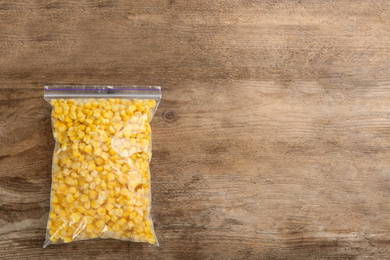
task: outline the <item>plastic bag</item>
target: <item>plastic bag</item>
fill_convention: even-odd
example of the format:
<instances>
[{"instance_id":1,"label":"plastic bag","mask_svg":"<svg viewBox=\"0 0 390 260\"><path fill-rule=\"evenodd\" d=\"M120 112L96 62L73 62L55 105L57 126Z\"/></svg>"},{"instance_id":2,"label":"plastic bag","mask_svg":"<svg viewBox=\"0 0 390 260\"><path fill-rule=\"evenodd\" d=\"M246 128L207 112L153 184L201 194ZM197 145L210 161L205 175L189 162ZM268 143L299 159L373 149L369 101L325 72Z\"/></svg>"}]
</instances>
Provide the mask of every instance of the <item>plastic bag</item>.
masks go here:
<instances>
[{"instance_id":1,"label":"plastic bag","mask_svg":"<svg viewBox=\"0 0 390 260\"><path fill-rule=\"evenodd\" d=\"M54 137L56 141L53 158L52 171L51 205L44 248L51 243L55 244L94 238L111 238L141 242L147 242L158 245L150 214L151 202L149 164L151 157L151 133L150 122L161 99L161 87L145 87L79 86L44 86L44 97L52 106L51 117Z\"/></svg>"}]
</instances>

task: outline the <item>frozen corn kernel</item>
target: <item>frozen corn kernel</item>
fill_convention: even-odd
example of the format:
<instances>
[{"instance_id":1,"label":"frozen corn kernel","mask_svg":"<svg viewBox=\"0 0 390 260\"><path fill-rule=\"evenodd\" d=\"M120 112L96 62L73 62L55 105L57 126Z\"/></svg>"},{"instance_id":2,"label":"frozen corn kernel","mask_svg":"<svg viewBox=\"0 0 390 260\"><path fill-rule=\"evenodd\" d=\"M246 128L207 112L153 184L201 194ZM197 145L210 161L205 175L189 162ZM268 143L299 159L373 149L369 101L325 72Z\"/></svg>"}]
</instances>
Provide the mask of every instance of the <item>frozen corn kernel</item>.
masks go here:
<instances>
[{"instance_id":1,"label":"frozen corn kernel","mask_svg":"<svg viewBox=\"0 0 390 260\"><path fill-rule=\"evenodd\" d=\"M104 216L106 213L106 209L101 207L100 207L97 212L99 213L97 214Z\"/></svg>"},{"instance_id":2,"label":"frozen corn kernel","mask_svg":"<svg viewBox=\"0 0 390 260\"><path fill-rule=\"evenodd\" d=\"M79 213L73 213L71 214L71 218L74 224L75 223L76 223L80 220L81 216Z\"/></svg>"},{"instance_id":3,"label":"frozen corn kernel","mask_svg":"<svg viewBox=\"0 0 390 260\"><path fill-rule=\"evenodd\" d=\"M55 140L61 144L54 154L53 182L51 206L52 210L49 216L48 229L49 238L52 243L69 242L80 239L99 237L107 237L106 232L113 238L129 238L135 241L147 241L152 244L156 243L153 227L150 217L150 179L148 170L151 150L150 127L149 121L153 110L157 103L153 100L124 100L116 99L54 100L50 101L53 106L52 118Z\"/></svg>"},{"instance_id":4,"label":"frozen corn kernel","mask_svg":"<svg viewBox=\"0 0 390 260\"><path fill-rule=\"evenodd\" d=\"M70 204L74 202L75 200L72 194L68 194L67 193L66 202Z\"/></svg>"},{"instance_id":5,"label":"frozen corn kernel","mask_svg":"<svg viewBox=\"0 0 390 260\"><path fill-rule=\"evenodd\" d=\"M64 238L64 242L67 243L71 242L72 241L72 237L71 236L67 236Z\"/></svg>"},{"instance_id":6,"label":"frozen corn kernel","mask_svg":"<svg viewBox=\"0 0 390 260\"><path fill-rule=\"evenodd\" d=\"M96 209L100 207L99 203L97 201L93 201L91 204L91 207Z\"/></svg>"},{"instance_id":7,"label":"frozen corn kernel","mask_svg":"<svg viewBox=\"0 0 390 260\"><path fill-rule=\"evenodd\" d=\"M102 220L100 220L96 222L96 226L99 228L103 228L105 224L106 223Z\"/></svg>"},{"instance_id":8,"label":"frozen corn kernel","mask_svg":"<svg viewBox=\"0 0 390 260\"><path fill-rule=\"evenodd\" d=\"M112 173L109 173L107 177L109 181L114 181L115 180L115 176L114 173L110 172Z\"/></svg>"},{"instance_id":9,"label":"frozen corn kernel","mask_svg":"<svg viewBox=\"0 0 390 260\"><path fill-rule=\"evenodd\" d=\"M71 194L75 194L77 192L77 188L75 187L71 187L69 190L69 191Z\"/></svg>"},{"instance_id":10,"label":"frozen corn kernel","mask_svg":"<svg viewBox=\"0 0 390 260\"><path fill-rule=\"evenodd\" d=\"M89 224L86 226L86 230L91 233L93 233L95 229L95 226L93 224Z\"/></svg>"},{"instance_id":11,"label":"frozen corn kernel","mask_svg":"<svg viewBox=\"0 0 390 260\"><path fill-rule=\"evenodd\" d=\"M89 144L85 146L84 151L87 153L91 153L92 149L92 146Z\"/></svg>"}]
</instances>

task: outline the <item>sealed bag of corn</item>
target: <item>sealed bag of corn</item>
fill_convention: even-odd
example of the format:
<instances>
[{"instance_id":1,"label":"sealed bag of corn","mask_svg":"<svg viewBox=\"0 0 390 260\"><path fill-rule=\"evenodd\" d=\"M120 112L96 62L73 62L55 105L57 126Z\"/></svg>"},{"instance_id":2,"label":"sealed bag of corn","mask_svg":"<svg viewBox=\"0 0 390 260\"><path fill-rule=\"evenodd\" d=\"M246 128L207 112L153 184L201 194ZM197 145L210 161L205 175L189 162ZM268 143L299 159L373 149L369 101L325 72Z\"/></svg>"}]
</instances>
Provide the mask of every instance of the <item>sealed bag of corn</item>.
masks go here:
<instances>
[{"instance_id":1,"label":"sealed bag of corn","mask_svg":"<svg viewBox=\"0 0 390 260\"><path fill-rule=\"evenodd\" d=\"M67 243L72 241L96 238L111 238L141 242L147 242L158 245L150 215L151 201L149 163L151 158L151 131L150 122L161 99L161 87L122 86L118 87L108 86L44 86L44 97L52 106L51 117L54 137L56 142L53 156L52 173L51 205L44 248L50 244Z\"/></svg>"}]
</instances>

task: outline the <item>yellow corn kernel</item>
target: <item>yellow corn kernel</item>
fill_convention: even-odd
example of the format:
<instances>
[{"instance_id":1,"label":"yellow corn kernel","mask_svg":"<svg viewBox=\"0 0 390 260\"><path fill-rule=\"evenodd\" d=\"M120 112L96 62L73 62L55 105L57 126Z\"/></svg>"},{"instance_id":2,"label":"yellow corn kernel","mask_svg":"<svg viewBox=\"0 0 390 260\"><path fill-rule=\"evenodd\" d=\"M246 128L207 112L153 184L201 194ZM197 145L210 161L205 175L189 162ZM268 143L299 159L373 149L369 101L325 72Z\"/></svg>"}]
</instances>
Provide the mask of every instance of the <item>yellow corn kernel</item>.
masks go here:
<instances>
[{"instance_id":1,"label":"yellow corn kernel","mask_svg":"<svg viewBox=\"0 0 390 260\"><path fill-rule=\"evenodd\" d=\"M129 181L127 184L129 188L133 188L134 189L138 184L138 182L136 181Z\"/></svg>"},{"instance_id":2,"label":"yellow corn kernel","mask_svg":"<svg viewBox=\"0 0 390 260\"><path fill-rule=\"evenodd\" d=\"M94 190L90 190L89 195L89 197L93 199L96 198L97 194L98 193Z\"/></svg>"},{"instance_id":3,"label":"yellow corn kernel","mask_svg":"<svg viewBox=\"0 0 390 260\"><path fill-rule=\"evenodd\" d=\"M93 180L96 185L97 185L101 184L102 180L100 177L95 177L94 180Z\"/></svg>"},{"instance_id":4,"label":"yellow corn kernel","mask_svg":"<svg viewBox=\"0 0 390 260\"><path fill-rule=\"evenodd\" d=\"M89 126L85 128L85 133L88 135L90 133L91 129L91 127Z\"/></svg>"},{"instance_id":5,"label":"yellow corn kernel","mask_svg":"<svg viewBox=\"0 0 390 260\"><path fill-rule=\"evenodd\" d=\"M78 182L79 183L77 179L73 179L71 185L76 186L78 186Z\"/></svg>"},{"instance_id":6,"label":"yellow corn kernel","mask_svg":"<svg viewBox=\"0 0 390 260\"><path fill-rule=\"evenodd\" d=\"M103 219L106 224L107 223L111 220L111 219L110 215L106 214L103 216Z\"/></svg>"},{"instance_id":7,"label":"yellow corn kernel","mask_svg":"<svg viewBox=\"0 0 390 260\"><path fill-rule=\"evenodd\" d=\"M115 180L115 176L114 173L110 172L107 176L108 180L111 181Z\"/></svg>"},{"instance_id":8,"label":"yellow corn kernel","mask_svg":"<svg viewBox=\"0 0 390 260\"><path fill-rule=\"evenodd\" d=\"M125 197L123 195L121 196L116 199L119 204L121 205L125 205L127 201Z\"/></svg>"},{"instance_id":9,"label":"yellow corn kernel","mask_svg":"<svg viewBox=\"0 0 390 260\"><path fill-rule=\"evenodd\" d=\"M121 195L126 196L129 194L129 190L126 188L122 188L120 192Z\"/></svg>"},{"instance_id":10,"label":"yellow corn kernel","mask_svg":"<svg viewBox=\"0 0 390 260\"><path fill-rule=\"evenodd\" d=\"M119 159L118 154L114 154L116 155L111 156L111 160L114 161L118 160Z\"/></svg>"},{"instance_id":11,"label":"yellow corn kernel","mask_svg":"<svg viewBox=\"0 0 390 260\"><path fill-rule=\"evenodd\" d=\"M122 117L124 122L128 122L130 120L130 116L129 115L125 115Z\"/></svg>"},{"instance_id":12,"label":"yellow corn kernel","mask_svg":"<svg viewBox=\"0 0 390 260\"><path fill-rule=\"evenodd\" d=\"M103 228L105 226L105 222L102 220L100 220L96 222L96 226L99 228Z\"/></svg>"},{"instance_id":13,"label":"yellow corn kernel","mask_svg":"<svg viewBox=\"0 0 390 260\"><path fill-rule=\"evenodd\" d=\"M110 155L114 155L117 154L117 151L111 147L109 149L109 153Z\"/></svg>"},{"instance_id":14,"label":"yellow corn kernel","mask_svg":"<svg viewBox=\"0 0 390 260\"><path fill-rule=\"evenodd\" d=\"M131 134L131 130L128 128L127 128L123 130L123 134L125 136L123 137L130 138Z\"/></svg>"},{"instance_id":15,"label":"yellow corn kernel","mask_svg":"<svg viewBox=\"0 0 390 260\"><path fill-rule=\"evenodd\" d=\"M115 105L112 106L112 111L115 112L117 112L119 110L119 106Z\"/></svg>"},{"instance_id":16,"label":"yellow corn kernel","mask_svg":"<svg viewBox=\"0 0 390 260\"><path fill-rule=\"evenodd\" d=\"M105 152L109 151L109 148L104 142L101 146L104 152ZM108 157L108 154L107 155Z\"/></svg>"},{"instance_id":17,"label":"yellow corn kernel","mask_svg":"<svg viewBox=\"0 0 390 260\"><path fill-rule=\"evenodd\" d=\"M71 242L72 241L72 237L68 236L64 238L64 242L67 243Z\"/></svg>"},{"instance_id":18,"label":"yellow corn kernel","mask_svg":"<svg viewBox=\"0 0 390 260\"><path fill-rule=\"evenodd\" d=\"M83 206L79 206L77 209L79 212L84 214L86 211L86 210Z\"/></svg>"},{"instance_id":19,"label":"yellow corn kernel","mask_svg":"<svg viewBox=\"0 0 390 260\"><path fill-rule=\"evenodd\" d=\"M115 204L116 201L115 198L112 197L110 193L111 198L110 196L108 199L108 203Z\"/></svg>"},{"instance_id":20,"label":"yellow corn kernel","mask_svg":"<svg viewBox=\"0 0 390 260\"><path fill-rule=\"evenodd\" d=\"M78 157L80 156L80 152L77 150L73 150L73 156L77 158Z\"/></svg>"},{"instance_id":21,"label":"yellow corn kernel","mask_svg":"<svg viewBox=\"0 0 390 260\"><path fill-rule=\"evenodd\" d=\"M66 151L68 147L68 146L65 142L64 145L63 143L61 147L62 149L62 150Z\"/></svg>"},{"instance_id":22,"label":"yellow corn kernel","mask_svg":"<svg viewBox=\"0 0 390 260\"><path fill-rule=\"evenodd\" d=\"M58 196L53 196L52 203L58 203L59 201L59 200Z\"/></svg>"},{"instance_id":23,"label":"yellow corn kernel","mask_svg":"<svg viewBox=\"0 0 390 260\"><path fill-rule=\"evenodd\" d=\"M95 161L96 165L100 166L103 165L104 161L102 158L99 157L95 159Z\"/></svg>"},{"instance_id":24,"label":"yellow corn kernel","mask_svg":"<svg viewBox=\"0 0 390 260\"><path fill-rule=\"evenodd\" d=\"M71 187L69 190L70 193L75 194L77 192L77 188L75 187Z\"/></svg>"},{"instance_id":25,"label":"yellow corn kernel","mask_svg":"<svg viewBox=\"0 0 390 260\"><path fill-rule=\"evenodd\" d=\"M130 212L129 211L125 211L123 214L123 217L127 218L128 216L129 218Z\"/></svg>"},{"instance_id":26,"label":"yellow corn kernel","mask_svg":"<svg viewBox=\"0 0 390 260\"><path fill-rule=\"evenodd\" d=\"M91 153L92 149L92 147L89 143L86 147L85 145L84 151L87 153Z\"/></svg>"},{"instance_id":27,"label":"yellow corn kernel","mask_svg":"<svg viewBox=\"0 0 390 260\"><path fill-rule=\"evenodd\" d=\"M66 176L65 182L66 184L71 185L72 185L73 181L73 178L69 176L67 178ZM73 172L71 175L72 177ZM60 188L61 190L61 187ZM67 190L67 187L66 188Z\"/></svg>"},{"instance_id":28,"label":"yellow corn kernel","mask_svg":"<svg viewBox=\"0 0 390 260\"><path fill-rule=\"evenodd\" d=\"M72 194L68 194L66 197L67 204L68 203L73 203L75 200Z\"/></svg>"},{"instance_id":29,"label":"yellow corn kernel","mask_svg":"<svg viewBox=\"0 0 390 260\"><path fill-rule=\"evenodd\" d=\"M65 185L67 184L61 183L59 186L59 190L63 192L67 191L68 189L69 188ZM66 183L69 182L69 184L72 180L70 177L67 177L65 181Z\"/></svg>"},{"instance_id":30,"label":"yellow corn kernel","mask_svg":"<svg viewBox=\"0 0 390 260\"><path fill-rule=\"evenodd\" d=\"M110 134L114 134L115 132L115 128L113 126L109 126L108 130Z\"/></svg>"},{"instance_id":31,"label":"yellow corn kernel","mask_svg":"<svg viewBox=\"0 0 390 260\"><path fill-rule=\"evenodd\" d=\"M55 113L58 114L62 113L63 112L63 108L61 107L56 107L55 109Z\"/></svg>"},{"instance_id":32,"label":"yellow corn kernel","mask_svg":"<svg viewBox=\"0 0 390 260\"><path fill-rule=\"evenodd\" d=\"M87 144L91 143L90 142L91 138L89 135L85 135L85 138L84 136L83 141Z\"/></svg>"},{"instance_id":33,"label":"yellow corn kernel","mask_svg":"<svg viewBox=\"0 0 390 260\"><path fill-rule=\"evenodd\" d=\"M125 218L121 218L119 221L120 225L123 226L127 225L127 220Z\"/></svg>"},{"instance_id":34,"label":"yellow corn kernel","mask_svg":"<svg viewBox=\"0 0 390 260\"><path fill-rule=\"evenodd\" d=\"M85 136L85 132L81 131L79 133L78 131L78 135L80 138L84 138Z\"/></svg>"},{"instance_id":35,"label":"yellow corn kernel","mask_svg":"<svg viewBox=\"0 0 390 260\"><path fill-rule=\"evenodd\" d=\"M64 124L60 124L58 127L59 132L65 132L67 130L67 126Z\"/></svg>"},{"instance_id":36,"label":"yellow corn kernel","mask_svg":"<svg viewBox=\"0 0 390 260\"><path fill-rule=\"evenodd\" d=\"M106 213L106 209L104 208L99 208L97 211L99 215L105 215Z\"/></svg>"},{"instance_id":37,"label":"yellow corn kernel","mask_svg":"<svg viewBox=\"0 0 390 260\"><path fill-rule=\"evenodd\" d=\"M96 147L95 146L94 155L99 156L101 156L102 152L102 148L98 147Z\"/></svg>"},{"instance_id":38,"label":"yellow corn kernel","mask_svg":"<svg viewBox=\"0 0 390 260\"><path fill-rule=\"evenodd\" d=\"M120 114L122 117L122 118L126 116L127 116L125 109L124 111L123 109L120 113Z\"/></svg>"},{"instance_id":39,"label":"yellow corn kernel","mask_svg":"<svg viewBox=\"0 0 390 260\"><path fill-rule=\"evenodd\" d=\"M54 122L53 125L55 128L58 128L61 123L58 119L57 121ZM55 132L55 134L56 134L56 133Z\"/></svg>"},{"instance_id":40,"label":"yellow corn kernel","mask_svg":"<svg viewBox=\"0 0 390 260\"><path fill-rule=\"evenodd\" d=\"M120 209L116 209L116 214L115 215L120 217L123 216L123 209L119 208Z\"/></svg>"},{"instance_id":41,"label":"yellow corn kernel","mask_svg":"<svg viewBox=\"0 0 390 260\"><path fill-rule=\"evenodd\" d=\"M123 137L123 132L117 132L115 135L117 138L122 139Z\"/></svg>"},{"instance_id":42,"label":"yellow corn kernel","mask_svg":"<svg viewBox=\"0 0 390 260\"><path fill-rule=\"evenodd\" d=\"M90 171L94 171L96 168L96 166L94 162L92 161L90 161L88 166L88 170Z\"/></svg>"},{"instance_id":43,"label":"yellow corn kernel","mask_svg":"<svg viewBox=\"0 0 390 260\"><path fill-rule=\"evenodd\" d=\"M103 118L108 120L110 117L108 112L104 111L102 113Z\"/></svg>"},{"instance_id":44,"label":"yellow corn kernel","mask_svg":"<svg viewBox=\"0 0 390 260\"><path fill-rule=\"evenodd\" d=\"M87 202L89 199L90 198L86 195L82 195L84 196L81 196L80 200L83 202Z\"/></svg>"},{"instance_id":45,"label":"yellow corn kernel","mask_svg":"<svg viewBox=\"0 0 390 260\"><path fill-rule=\"evenodd\" d=\"M104 166L104 170L107 171L111 171L112 170L111 165L105 164Z\"/></svg>"},{"instance_id":46,"label":"yellow corn kernel","mask_svg":"<svg viewBox=\"0 0 390 260\"><path fill-rule=\"evenodd\" d=\"M104 152L102 152L101 157L105 160L107 160L109 157L108 153Z\"/></svg>"},{"instance_id":47,"label":"yellow corn kernel","mask_svg":"<svg viewBox=\"0 0 390 260\"><path fill-rule=\"evenodd\" d=\"M119 179L119 182L123 185L125 185L127 183L127 179L121 176Z\"/></svg>"},{"instance_id":48,"label":"yellow corn kernel","mask_svg":"<svg viewBox=\"0 0 390 260\"><path fill-rule=\"evenodd\" d=\"M81 218L81 214L79 213L73 213L71 214L71 218L73 222L73 223L77 223L80 219Z\"/></svg>"},{"instance_id":49,"label":"yellow corn kernel","mask_svg":"<svg viewBox=\"0 0 390 260\"><path fill-rule=\"evenodd\" d=\"M102 204L106 199L107 191L99 191L98 199L100 204ZM96 179L99 179L99 177L96 177Z\"/></svg>"},{"instance_id":50,"label":"yellow corn kernel","mask_svg":"<svg viewBox=\"0 0 390 260\"><path fill-rule=\"evenodd\" d=\"M107 204L106 209L109 211L113 210L114 207L113 204L109 203L111 204Z\"/></svg>"},{"instance_id":51,"label":"yellow corn kernel","mask_svg":"<svg viewBox=\"0 0 390 260\"><path fill-rule=\"evenodd\" d=\"M121 228L119 223L115 223L112 227L114 231L118 232Z\"/></svg>"},{"instance_id":52,"label":"yellow corn kernel","mask_svg":"<svg viewBox=\"0 0 390 260\"><path fill-rule=\"evenodd\" d=\"M88 224L86 228L87 231L91 233L94 232L95 228L96 227L92 224Z\"/></svg>"},{"instance_id":53,"label":"yellow corn kernel","mask_svg":"<svg viewBox=\"0 0 390 260\"><path fill-rule=\"evenodd\" d=\"M128 108L128 112L134 112L137 108L137 106L133 105L132 105Z\"/></svg>"},{"instance_id":54,"label":"yellow corn kernel","mask_svg":"<svg viewBox=\"0 0 390 260\"><path fill-rule=\"evenodd\" d=\"M91 207L96 209L100 207L99 203L97 201L93 201L91 204Z\"/></svg>"},{"instance_id":55,"label":"yellow corn kernel","mask_svg":"<svg viewBox=\"0 0 390 260\"><path fill-rule=\"evenodd\" d=\"M58 117L61 121L65 121L65 114L61 113L63 114L59 114Z\"/></svg>"},{"instance_id":56,"label":"yellow corn kernel","mask_svg":"<svg viewBox=\"0 0 390 260\"><path fill-rule=\"evenodd\" d=\"M69 118L73 120L75 120L77 117L75 112L74 111L70 111L69 114Z\"/></svg>"},{"instance_id":57,"label":"yellow corn kernel","mask_svg":"<svg viewBox=\"0 0 390 260\"><path fill-rule=\"evenodd\" d=\"M131 221L129 221L128 224L128 228L131 229L134 227L134 223Z\"/></svg>"},{"instance_id":58,"label":"yellow corn kernel","mask_svg":"<svg viewBox=\"0 0 390 260\"><path fill-rule=\"evenodd\" d=\"M88 224L92 224L94 220L94 217L90 216L85 216L85 223Z\"/></svg>"},{"instance_id":59,"label":"yellow corn kernel","mask_svg":"<svg viewBox=\"0 0 390 260\"><path fill-rule=\"evenodd\" d=\"M98 106L98 102L96 100L95 102L95 98L94 100L93 98L91 103L93 108L96 108Z\"/></svg>"},{"instance_id":60,"label":"yellow corn kernel","mask_svg":"<svg viewBox=\"0 0 390 260\"><path fill-rule=\"evenodd\" d=\"M77 109L78 111L76 115L79 120L84 118L85 116L81 110L82 109Z\"/></svg>"},{"instance_id":61,"label":"yellow corn kernel","mask_svg":"<svg viewBox=\"0 0 390 260\"><path fill-rule=\"evenodd\" d=\"M84 104L84 108L89 109L93 108L92 107L92 103L88 101L89 102L85 102Z\"/></svg>"}]
</instances>

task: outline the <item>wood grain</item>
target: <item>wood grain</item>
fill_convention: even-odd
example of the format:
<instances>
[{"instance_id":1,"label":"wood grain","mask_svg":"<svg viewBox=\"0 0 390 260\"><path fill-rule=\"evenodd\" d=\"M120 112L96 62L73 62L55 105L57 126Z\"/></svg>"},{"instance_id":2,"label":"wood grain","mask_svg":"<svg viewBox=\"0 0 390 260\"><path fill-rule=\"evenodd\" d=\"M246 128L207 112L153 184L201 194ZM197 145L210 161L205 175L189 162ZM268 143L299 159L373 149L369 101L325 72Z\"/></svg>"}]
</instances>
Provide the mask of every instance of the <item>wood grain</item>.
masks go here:
<instances>
[{"instance_id":1,"label":"wood grain","mask_svg":"<svg viewBox=\"0 0 390 260\"><path fill-rule=\"evenodd\" d=\"M390 256L390 4L386 1L341 0L327 1L241 1L221 0L182 1L178 0L126 1L59 1L3 0L0 6L0 259L7 259L278 259L384 259ZM54 145L50 124L50 107L43 99L43 84L122 84L159 85L163 86L163 100L152 122L153 135L152 184L153 207L152 214L160 247L112 240L92 240L42 248L49 208L51 158Z\"/></svg>"}]
</instances>

